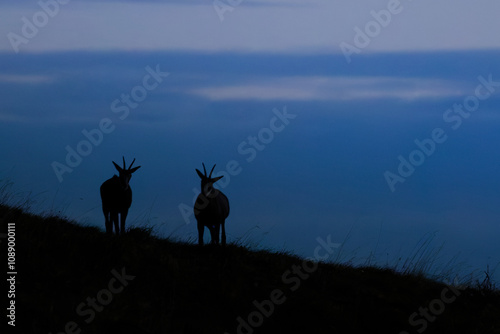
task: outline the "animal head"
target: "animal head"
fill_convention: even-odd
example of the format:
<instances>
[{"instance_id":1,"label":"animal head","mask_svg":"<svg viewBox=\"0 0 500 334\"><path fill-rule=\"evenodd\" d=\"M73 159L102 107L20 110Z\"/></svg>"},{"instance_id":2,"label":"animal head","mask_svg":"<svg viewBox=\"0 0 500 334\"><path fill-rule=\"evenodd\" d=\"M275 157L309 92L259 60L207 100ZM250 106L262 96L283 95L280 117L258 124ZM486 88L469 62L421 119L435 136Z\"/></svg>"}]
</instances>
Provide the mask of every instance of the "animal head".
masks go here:
<instances>
[{"instance_id":1,"label":"animal head","mask_svg":"<svg viewBox=\"0 0 500 334\"><path fill-rule=\"evenodd\" d=\"M210 197L215 197L217 193L217 190L213 188L213 184L217 181L223 177L223 176L212 178L212 173L216 165L214 165L209 175L207 177L207 174L204 163L202 163L204 171L204 175L197 168L196 171L197 173L201 179L201 186L202 192L205 196Z\"/></svg>"},{"instance_id":2,"label":"animal head","mask_svg":"<svg viewBox=\"0 0 500 334\"><path fill-rule=\"evenodd\" d=\"M133 173L141 167L142 166L136 166L138 167L131 168L134 162L135 162L135 157L134 159L130 165L128 169L126 168L124 156L123 159L123 169L119 166L113 161L112 161L115 167L118 171L119 172L119 176L120 184L123 190L125 190L129 188L129 182Z\"/></svg>"}]
</instances>

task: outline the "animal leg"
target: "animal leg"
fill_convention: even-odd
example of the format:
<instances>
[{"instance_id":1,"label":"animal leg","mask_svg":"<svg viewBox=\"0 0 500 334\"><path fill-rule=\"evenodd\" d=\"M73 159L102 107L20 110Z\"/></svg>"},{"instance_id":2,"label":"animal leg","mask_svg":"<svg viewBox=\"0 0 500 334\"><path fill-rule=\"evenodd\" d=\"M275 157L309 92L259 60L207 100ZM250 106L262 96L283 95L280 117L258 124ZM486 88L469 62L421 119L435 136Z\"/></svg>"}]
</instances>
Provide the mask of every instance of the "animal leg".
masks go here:
<instances>
[{"instance_id":1,"label":"animal leg","mask_svg":"<svg viewBox=\"0 0 500 334\"><path fill-rule=\"evenodd\" d=\"M128 213L128 210L124 210L126 211L121 212L120 216L121 222L121 229L120 233L123 234L125 233L125 224Z\"/></svg>"},{"instance_id":2,"label":"animal leg","mask_svg":"<svg viewBox=\"0 0 500 334\"><path fill-rule=\"evenodd\" d=\"M222 229L221 238L222 245L224 246L226 245L226 241L225 226L225 221L222 221L221 225Z\"/></svg>"},{"instance_id":3,"label":"animal leg","mask_svg":"<svg viewBox=\"0 0 500 334\"><path fill-rule=\"evenodd\" d=\"M112 212L110 216L111 216L111 220L110 225L112 224L114 225L115 233L116 234L118 235L119 233L119 227L118 216L118 212Z\"/></svg>"},{"instance_id":4,"label":"animal leg","mask_svg":"<svg viewBox=\"0 0 500 334\"><path fill-rule=\"evenodd\" d=\"M203 244L204 226L202 223L198 222L197 226L198 230L199 240L199 245L202 246L203 246Z\"/></svg>"},{"instance_id":5,"label":"animal leg","mask_svg":"<svg viewBox=\"0 0 500 334\"><path fill-rule=\"evenodd\" d=\"M104 210L103 208L103 211L105 219L105 225L107 235L112 234L112 224L110 220L110 212L108 210Z\"/></svg>"}]
</instances>

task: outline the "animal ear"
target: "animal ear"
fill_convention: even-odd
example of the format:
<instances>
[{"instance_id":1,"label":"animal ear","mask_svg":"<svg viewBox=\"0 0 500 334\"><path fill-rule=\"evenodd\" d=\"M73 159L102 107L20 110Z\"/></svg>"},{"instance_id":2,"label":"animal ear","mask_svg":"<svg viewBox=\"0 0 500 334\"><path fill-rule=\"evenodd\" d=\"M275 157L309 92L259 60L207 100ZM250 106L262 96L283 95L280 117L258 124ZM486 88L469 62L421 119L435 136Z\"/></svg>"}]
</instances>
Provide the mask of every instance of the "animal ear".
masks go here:
<instances>
[{"instance_id":1,"label":"animal ear","mask_svg":"<svg viewBox=\"0 0 500 334\"><path fill-rule=\"evenodd\" d=\"M214 183L215 182L219 180L225 176L224 175L211 179Z\"/></svg>"},{"instance_id":2,"label":"animal ear","mask_svg":"<svg viewBox=\"0 0 500 334\"><path fill-rule=\"evenodd\" d=\"M117 170L121 173L122 171L123 173L123 169L119 166L113 161L112 162Z\"/></svg>"},{"instance_id":3,"label":"animal ear","mask_svg":"<svg viewBox=\"0 0 500 334\"><path fill-rule=\"evenodd\" d=\"M202 178L202 179L206 177L197 169L196 170L196 171L200 178Z\"/></svg>"},{"instance_id":4,"label":"animal ear","mask_svg":"<svg viewBox=\"0 0 500 334\"><path fill-rule=\"evenodd\" d=\"M138 166L136 167L135 167L129 170L130 173L133 173L141 167L142 166Z\"/></svg>"}]
</instances>

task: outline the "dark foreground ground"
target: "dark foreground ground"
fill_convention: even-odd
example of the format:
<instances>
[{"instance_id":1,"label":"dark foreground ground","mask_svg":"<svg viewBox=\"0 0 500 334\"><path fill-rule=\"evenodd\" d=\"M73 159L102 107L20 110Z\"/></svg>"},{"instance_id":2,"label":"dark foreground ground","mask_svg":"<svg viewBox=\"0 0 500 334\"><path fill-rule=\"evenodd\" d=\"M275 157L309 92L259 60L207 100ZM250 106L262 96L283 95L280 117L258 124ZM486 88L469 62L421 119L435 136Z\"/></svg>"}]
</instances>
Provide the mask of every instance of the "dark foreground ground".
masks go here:
<instances>
[{"instance_id":1,"label":"dark foreground ground","mask_svg":"<svg viewBox=\"0 0 500 334\"><path fill-rule=\"evenodd\" d=\"M233 333L491 333L500 333L500 294L484 287L468 288L451 287L414 275L402 275L387 269L357 268L341 265L306 262L300 258L281 253L254 251L235 245L224 247L200 247L156 238L146 229L134 229L122 237L109 237L96 227L83 227L60 218L32 216L19 210L0 205L1 233L7 233L7 223L15 223L16 243L15 274L15 298L4 298L4 313L10 300L15 300L15 327L8 326L9 332L18 333ZM7 264L7 238L1 239L3 263ZM3 316L5 323L11 320Z\"/></svg>"}]
</instances>

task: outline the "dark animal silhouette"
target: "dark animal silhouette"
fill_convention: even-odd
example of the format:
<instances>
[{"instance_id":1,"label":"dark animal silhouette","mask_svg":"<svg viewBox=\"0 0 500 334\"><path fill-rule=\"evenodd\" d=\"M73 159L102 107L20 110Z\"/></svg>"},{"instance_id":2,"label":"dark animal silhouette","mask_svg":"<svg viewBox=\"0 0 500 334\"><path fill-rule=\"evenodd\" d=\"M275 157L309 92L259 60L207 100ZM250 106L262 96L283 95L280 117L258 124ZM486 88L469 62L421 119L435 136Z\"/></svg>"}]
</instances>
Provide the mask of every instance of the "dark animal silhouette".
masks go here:
<instances>
[{"instance_id":1,"label":"dark animal silhouette","mask_svg":"<svg viewBox=\"0 0 500 334\"><path fill-rule=\"evenodd\" d=\"M199 245L203 245L204 226L208 227L211 234L211 244L219 244L219 230L222 225L222 231L221 238L222 245L226 245L225 224L225 220L228 216L230 212L228 198L221 192L213 187L214 183L224 176L220 176L215 178L210 178L216 165L214 165L208 177L204 164L203 163L204 175L197 168L196 171L201 179L201 192L198 196L194 206L194 213L196 218L199 237Z\"/></svg>"},{"instance_id":2,"label":"dark animal silhouette","mask_svg":"<svg viewBox=\"0 0 500 334\"><path fill-rule=\"evenodd\" d=\"M133 173L142 166L131 168L135 161L135 157L127 170L125 164L125 160L123 156L123 169L113 161L114 166L119 171L119 176L115 175L103 183L100 188L100 192L102 201L102 207L105 218L106 233L113 234L113 223L115 228L115 232L118 236L121 230L122 235L125 231L125 223L128 212L132 202L132 191L129 185L129 182ZM120 215L121 228L119 230L118 215Z\"/></svg>"}]
</instances>

